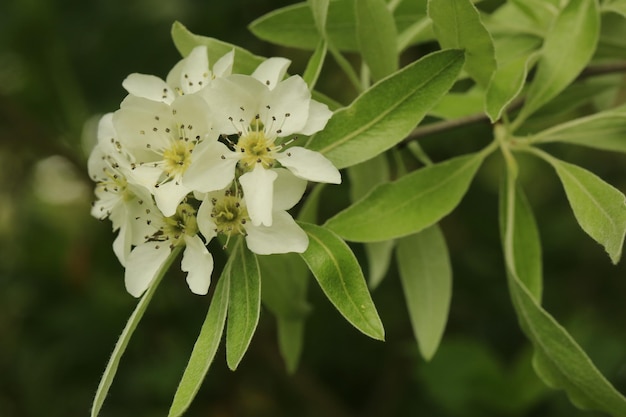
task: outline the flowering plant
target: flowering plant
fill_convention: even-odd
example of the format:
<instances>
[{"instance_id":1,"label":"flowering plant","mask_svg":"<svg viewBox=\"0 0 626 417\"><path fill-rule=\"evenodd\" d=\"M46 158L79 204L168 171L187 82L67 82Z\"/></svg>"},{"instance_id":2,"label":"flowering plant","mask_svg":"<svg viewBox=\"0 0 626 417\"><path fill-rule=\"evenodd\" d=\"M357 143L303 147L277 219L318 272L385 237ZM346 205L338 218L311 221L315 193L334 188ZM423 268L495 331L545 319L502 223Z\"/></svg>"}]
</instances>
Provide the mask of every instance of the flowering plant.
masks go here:
<instances>
[{"instance_id":1,"label":"flowering plant","mask_svg":"<svg viewBox=\"0 0 626 417\"><path fill-rule=\"evenodd\" d=\"M588 170L558 159L538 146L552 141L622 152L626 149L617 136L623 135L626 114L616 91L617 104L577 94L581 103L598 109L563 124L557 114L542 120L533 119L539 110L575 89L585 70L607 59L601 53L601 15L608 13L626 16L618 1L603 3L603 10L595 0L556 1L538 11L512 0L492 13L480 12L470 0L431 0L412 7L401 1L368 0L342 1L312 0L265 15L250 26L261 39L313 51L304 75L287 75L289 61L283 58L260 58L239 47L193 34L178 22L173 25L173 40L183 57L163 80L153 75L131 74L122 83L128 94L118 110L101 118L97 143L89 160L89 172L96 185L93 216L110 219L117 236L112 247L124 269L128 293L141 299L120 338L100 384L91 414L97 416L129 339L164 274L182 251L180 267L192 292L204 296L215 283L207 316L173 401L169 416L180 416L191 403L213 359L225 330L227 363L233 371L239 365L254 335L262 302L281 320L296 322L298 326L279 326L281 351L289 369L295 369L300 353L306 296L301 289L310 272L341 315L364 334L383 341L385 333L357 258L344 240L362 243L368 262L370 288L375 288L388 270L393 251L420 354L429 361L437 351L446 323L451 297L451 269L447 246L438 222L458 206L477 173L490 155L501 154L500 228L508 286L520 324L533 345L536 372L550 386L563 389L577 406L599 409L617 415L626 415L626 399L603 377L572 337L542 306L541 246L534 216L520 184L519 154L529 154L554 167L580 228L605 248L613 264L619 261L626 232L626 207L624 194ZM415 139L478 121L492 122L492 140L479 150L434 163ZM332 55L358 93L346 107L313 90L327 54ZM308 187L307 182L341 184L340 169L347 169L352 203L318 226L323 185ZM400 68L400 52L424 43L441 47ZM214 250L225 250L229 257L216 280L212 279ZM343 53L356 50L362 59L360 75ZM275 276L276 266L288 264L292 272L287 278ZM307 23L295 36L289 29L291 20ZM442 120L415 128L427 116ZM332 22L347 22L350 31L343 30ZM511 19L520 22L520 28L508 28Z\"/></svg>"}]
</instances>

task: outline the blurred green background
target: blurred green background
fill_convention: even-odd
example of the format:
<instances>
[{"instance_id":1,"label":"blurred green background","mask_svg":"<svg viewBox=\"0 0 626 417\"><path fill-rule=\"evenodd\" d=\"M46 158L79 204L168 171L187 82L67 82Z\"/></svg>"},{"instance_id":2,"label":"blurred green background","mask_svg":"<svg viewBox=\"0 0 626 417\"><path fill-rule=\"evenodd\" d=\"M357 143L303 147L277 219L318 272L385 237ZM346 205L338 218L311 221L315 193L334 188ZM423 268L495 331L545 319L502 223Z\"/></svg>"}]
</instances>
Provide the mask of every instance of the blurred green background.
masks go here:
<instances>
[{"instance_id":1,"label":"blurred green background","mask_svg":"<svg viewBox=\"0 0 626 417\"><path fill-rule=\"evenodd\" d=\"M87 416L96 386L119 334L136 302L123 288L123 271L110 249L114 237L108 221L100 222L89 216L93 185L86 176L86 160L98 114L114 111L125 94L120 82L131 72L144 72L164 76L180 57L169 38L171 24L178 19L193 32L240 45L261 56L282 55L295 60L291 72L301 73L307 54L300 51L286 50L255 40L245 27L250 21L290 1L284 0L181 1L151 0L3 0L0 7L0 417L61 416ZM534 376L530 363L530 348L517 325L507 291L497 231L497 191L501 164L493 157L482 170L459 208L441 224L450 246L454 270L454 292L449 325L441 349L429 365L418 356L395 268L373 295L387 331L387 343L372 341L345 323L312 281L309 295L314 308L307 326L302 363L295 375L287 375L277 349L275 319L265 310L249 351L237 372L227 370L221 349L188 416L326 416L594 416L574 409L562 393L550 391ZM522 160L529 198L535 209L543 241L545 265L545 305L573 334L605 374L622 392L626 391L626 289L624 264L612 267L604 251L578 228L551 169L530 160ZM181 274L172 271L162 284L129 346L101 416L165 416L207 309L208 298L191 295ZM559 156L582 164L624 191L626 184L623 156L571 148L553 148ZM469 151L490 136L489 126L479 125L424 140L424 147L438 160ZM332 212L345 204L348 183L338 187L327 187L324 211ZM349 97L351 92L337 91L338 78L327 74L321 90L331 96ZM363 257L362 247L353 246L358 256Z\"/></svg>"}]
</instances>

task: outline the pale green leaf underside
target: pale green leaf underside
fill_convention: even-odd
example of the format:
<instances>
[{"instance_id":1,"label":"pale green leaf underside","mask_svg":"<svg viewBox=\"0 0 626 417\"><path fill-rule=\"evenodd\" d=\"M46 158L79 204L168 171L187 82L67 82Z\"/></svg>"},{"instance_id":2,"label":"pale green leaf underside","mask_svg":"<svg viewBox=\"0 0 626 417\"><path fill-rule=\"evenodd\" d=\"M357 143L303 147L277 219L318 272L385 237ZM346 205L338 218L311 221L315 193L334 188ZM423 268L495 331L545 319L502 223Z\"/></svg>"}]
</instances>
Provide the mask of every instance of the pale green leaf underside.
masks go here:
<instances>
[{"instance_id":1,"label":"pale green leaf underside","mask_svg":"<svg viewBox=\"0 0 626 417\"><path fill-rule=\"evenodd\" d=\"M339 168L344 168L369 159L392 147L406 137L422 119L428 110L438 102L452 86L463 64L463 52L455 50L447 50L433 53L428 55L375 84L347 107L336 111L324 130L313 136L307 145L310 149L321 152Z\"/></svg>"},{"instance_id":2,"label":"pale green leaf underside","mask_svg":"<svg viewBox=\"0 0 626 417\"><path fill-rule=\"evenodd\" d=\"M418 233L398 240L397 249L397 259L404 296L409 310L409 315L420 352L425 360L430 360L434 355L442 338L447 321L452 291L452 271L447 247L444 236L438 226L434 225Z\"/></svg>"},{"instance_id":3,"label":"pale green leaf underside","mask_svg":"<svg viewBox=\"0 0 626 417\"><path fill-rule=\"evenodd\" d=\"M206 317L184 373L178 387L167 417L179 417L187 410L197 393L214 358L221 340L225 324L229 302L230 280L231 276L230 272L233 256L229 261L219 279Z\"/></svg>"},{"instance_id":4,"label":"pale green leaf underside","mask_svg":"<svg viewBox=\"0 0 626 417\"><path fill-rule=\"evenodd\" d=\"M529 89L525 104L518 116L517 125L554 97L570 84L588 63L594 53L599 36L600 21L597 0L570 0L569 2L556 19L545 39L538 64L536 74Z\"/></svg>"},{"instance_id":5,"label":"pale green leaf underside","mask_svg":"<svg viewBox=\"0 0 626 417\"><path fill-rule=\"evenodd\" d=\"M482 152L450 159L444 162L420 169L405 176L394 182L380 185L364 198L336 215L327 221L326 226L347 240L362 242L369 242L387 240L412 234L436 223L456 207L467 190L484 157Z\"/></svg>"},{"instance_id":6,"label":"pale green leaf underside","mask_svg":"<svg viewBox=\"0 0 626 417\"><path fill-rule=\"evenodd\" d=\"M478 12L470 0L429 0L428 5L428 14L432 21L434 32L443 49L465 49L466 58L464 67L467 72L479 85L486 88L496 67L495 52L491 36L482 23Z\"/></svg>"},{"instance_id":7,"label":"pale green leaf underside","mask_svg":"<svg viewBox=\"0 0 626 417\"><path fill-rule=\"evenodd\" d=\"M348 245L340 238L331 231L322 227L306 223L299 223L309 237L309 248L301 255L316 279L324 293L341 314L356 328L365 334L377 340L384 340L384 329L370 295L360 266Z\"/></svg>"},{"instance_id":8,"label":"pale green leaf underside","mask_svg":"<svg viewBox=\"0 0 626 417\"><path fill-rule=\"evenodd\" d=\"M622 107L598 113L588 116L572 120L548 129L537 134L530 139L535 143L560 142L575 144L598 149L620 152L626 152L626 105Z\"/></svg>"},{"instance_id":9,"label":"pale green leaf underside","mask_svg":"<svg viewBox=\"0 0 626 417\"><path fill-rule=\"evenodd\" d=\"M507 213L500 213L504 220L504 249L511 295L521 326L535 347L534 367L537 373L550 387L564 389L573 403L579 407L601 410L613 415L626 415L626 400L604 377L597 369L586 354L564 328L560 325L544 310L519 277L515 267L520 263L514 258L525 255L521 252L513 249L516 223L511 219L516 218L515 209L521 207L515 203L515 182L509 180L504 204L500 207Z\"/></svg>"},{"instance_id":10,"label":"pale green leaf underside","mask_svg":"<svg viewBox=\"0 0 626 417\"><path fill-rule=\"evenodd\" d=\"M613 263L617 263L621 256L623 243L626 232L626 199L621 192L592 173L578 166L554 159L549 160L555 169L564 187L568 199L578 223L585 232L605 248Z\"/></svg>"}]
</instances>

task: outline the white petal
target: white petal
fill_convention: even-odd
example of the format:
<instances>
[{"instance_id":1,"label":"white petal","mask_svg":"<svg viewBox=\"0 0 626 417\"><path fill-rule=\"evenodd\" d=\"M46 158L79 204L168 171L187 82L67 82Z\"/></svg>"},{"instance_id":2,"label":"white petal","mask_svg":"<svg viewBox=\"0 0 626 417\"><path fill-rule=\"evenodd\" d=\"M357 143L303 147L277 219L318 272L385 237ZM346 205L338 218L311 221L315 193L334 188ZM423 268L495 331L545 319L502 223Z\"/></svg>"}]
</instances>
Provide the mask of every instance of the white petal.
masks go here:
<instances>
[{"instance_id":1,"label":"white petal","mask_svg":"<svg viewBox=\"0 0 626 417\"><path fill-rule=\"evenodd\" d=\"M198 235L192 237L188 236L184 237L186 245L181 264L181 269L188 273L186 278L189 288L194 294L203 295L207 295L210 284L213 267L213 258Z\"/></svg>"},{"instance_id":2,"label":"white petal","mask_svg":"<svg viewBox=\"0 0 626 417\"><path fill-rule=\"evenodd\" d=\"M216 226L211 217L212 211L214 207L211 201L212 196L210 194L205 197L198 210L197 215L197 221L198 227L200 231L206 240L208 242L216 236Z\"/></svg>"},{"instance_id":3,"label":"white petal","mask_svg":"<svg viewBox=\"0 0 626 417\"><path fill-rule=\"evenodd\" d=\"M213 66L212 71L215 78L219 77L223 77L231 75L234 59L234 50L230 51L217 60Z\"/></svg>"},{"instance_id":4,"label":"white petal","mask_svg":"<svg viewBox=\"0 0 626 417\"><path fill-rule=\"evenodd\" d=\"M263 168L261 164L256 164L254 170L243 174L239 179L243 192L247 207L248 213L253 224L271 226L272 222L273 190L273 184L277 176L276 172L270 169Z\"/></svg>"},{"instance_id":5,"label":"white petal","mask_svg":"<svg viewBox=\"0 0 626 417\"><path fill-rule=\"evenodd\" d=\"M113 112L102 115L98 123L98 129L97 133L98 143L107 146L111 146L110 148L103 148L108 152L113 150L113 148L111 145L111 139L114 139L118 136L113 123Z\"/></svg>"},{"instance_id":6,"label":"white petal","mask_svg":"<svg viewBox=\"0 0 626 417\"><path fill-rule=\"evenodd\" d=\"M113 243L113 250L121 265L126 267L126 261L131 251L132 233L132 228L128 226L121 227L117 236Z\"/></svg>"},{"instance_id":7,"label":"white petal","mask_svg":"<svg viewBox=\"0 0 626 417\"><path fill-rule=\"evenodd\" d=\"M184 185L192 190L202 192L208 192L222 189L229 185L234 179L236 165L238 161L236 154L220 142L214 141L209 139L195 148L192 157L192 163L186 171L182 179Z\"/></svg>"},{"instance_id":8,"label":"white petal","mask_svg":"<svg viewBox=\"0 0 626 417\"><path fill-rule=\"evenodd\" d=\"M271 90L282 80L291 61L285 58L278 57L274 57L266 60L259 65L252 74L252 76L267 86Z\"/></svg>"},{"instance_id":9,"label":"white petal","mask_svg":"<svg viewBox=\"0 0 626 417\"><path fill-rule=\"evenodd\" d=\"M125 274L125 285L128 292L135 297L140 297L154 280L170 254L171 251L167 243L159 242L147 242L134 248L127 259Z\"/></svg>"},{"instance_id":10,"label":"white petal","mask_svg":"<svg viewBox=\"0 0 626 417\"><path fill-rule=\"evenodd\" d=\"M204 97L208 104L214 117L214 129L220 134L236 134L248 128L249 124L259 112L260 101L258 97L263 97L266 91L266 87L257 80L249 76L238 74L226 77L218 78L212 81L209 88L202 90L200 94Z\"/></svg>"},{"instance_id":11,"label":"white petal","mask_svg":"<svg viewBox=\"0 0 626 417\"><path fill-rule=\"evenodd\" d=\"M184 125L184 129L178 129L179 135L189 140L201 140L209 136L212 125L212 117L210 117L210 108L204 99L197 95L186 95L177 98L171 105L173 113L175 111L174 119L179 127ZM212 134L217 140L217 134Z\"/></svg>"},{"instance_id":12,"label":"white petal","mask_svg":"<svg viewBox=\"0 0 626 417\"><path fill-rule=\"evenodd\" d=\"M148 164L143 165L139 165L130 171L129 175L126 179L133 184L136 184L146 188L149 190L154 191L154 187L158 182L164 171L161 168L152 166Z\"/></svg>"},{"instance_id":13,"label":"white petal","mask_svg":"<svg viewBox=\"0 0 626 417\"><path fill-rule=\"evenodd\" d=\"M155 189L154 195L156 204L165 217L169 217L174 215L178 206L191 190L183 185L178 183L175 181L169 181Z\"/></svg>"},{"instance_id":14,"label":"white petal","mask_svg":"<svg viewBox=\"0 0 626 417\"><path fill-rule=\"evenodd\" d=\"M298 177L312 181L338 184L341 183L341 176L337 168L326 158L320 153L300 147L294 146L276 155L276 159Z\"/></svg>"},{"instance_id":15,"label":"white petal","mask_svg":"<svg viewBox=\"0 0 626 417\"><path fill-rule=\"evenodd\" d=\"M278 175L274 183L273 198L273 210L288 210L297 204L302 197L306 189L307 181L297 177L287 169L281 168L273 169Z\"/></svg>"},{"instance_id":16,"label":"white petal","mask_svg":"<svg viewBox=\"0 0 626 417\"><path fill-rule=\"evenodd\" d=\"M120 110L116 111L113 116L113 123L119 135L119 139L123 146L135 151L146 152L150 149L164 149L168 147L177 128L169 105L167 104L129 95L122 101ZM141 161L145 161L144 157L139 157Z\"/></svg>"},{"instance_id":17,"label":"white petal","mask_svg":"<svg viewBox=\"0 0 626 417\"><path fill-rule=\"evenodd\" d=\"M179 89L185 94L191 94L196 92L207 86L210 80L209 75L209 66L206 46L197 46L191 51L189 55L177 63L167 76L166 82L175 89Z\"/></svg>"},{"instance_id":18,"label":"white petal","mask_svg":"<svg viewBox=\"0 0 626 417\"><path fill-rule=\"evenodd\" d=\"M309 104L309 115L305 126L301 129L299 133L309 136L323 129L333 114L330 110L327 105L321 103L314 100L311 100Z\"/></svg>"},{"instance_id":19,"label":"white petal","mask_svg":"<svg viewBox=\"0 0 626 417\"><path fill-rule=\"evenodd\" d=\"M158 77L151 75L132 73L123 81L122 85L128 93L138 97L142 97L150 100L163 102L169 104L174 100L175 94L165 81Z\"/></svg>"},{"instance_id":20,"label":"white petal","mask_svg":"<svg viewBox=\"0 0 626 417\"><path fill-rule=\"evenodd\" d=\"M273 213L274 221L271 227L261 226L255 226L251 224L246 226L246 242L249 249L257 254L264 255L285 253L292 252L302 253L308 248L308 237L287 212L283 211L276 211Z\"/></svg>"},{"instance_id":21,"label":"white petal","mask_svg":"<svg viewBox=\"0 0 626 417\"><path fill-rule=\"evenodd\" d=\"M260 109L260 115L261 119L265 124L266 133L280 137L285 137L295 133L299 133L306 124L309 114L310 92L307 85L301 77L297 76L292 76L285 80L278 83L272 91L266 92L265 102Z\"/></svg>"}]
</instances>

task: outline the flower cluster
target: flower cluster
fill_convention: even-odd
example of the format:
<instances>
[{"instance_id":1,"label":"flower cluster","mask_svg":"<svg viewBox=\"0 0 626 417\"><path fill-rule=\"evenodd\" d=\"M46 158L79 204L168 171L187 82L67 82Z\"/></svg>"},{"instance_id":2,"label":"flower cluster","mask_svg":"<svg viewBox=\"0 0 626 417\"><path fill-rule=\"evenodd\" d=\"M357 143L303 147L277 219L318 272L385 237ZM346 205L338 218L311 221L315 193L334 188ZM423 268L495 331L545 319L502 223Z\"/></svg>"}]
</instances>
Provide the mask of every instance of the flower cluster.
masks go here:
<instances>
[{"instance_id":1,"label":"flower cluster","mask_svg":"<svg viewBox=\"0 0 626 417\"><path fill-rule=\"evenodd\" d=\"M165 80L152 75L132 74L124 80L123 86L129 93L116 112L104 115L99 123L97 144L91 153L88 164L89 174L96 184L92 214L99 219L109 218L118 234L113 245L114 252L125 269L125 284L129 293L137 298L148 288L175 248L184 247L181 266L191 291L197 294L207 294L214 260L206 247L209 241L219 235L243 235L249 249L258 254L268 254L306 251L308 237L287 211L299 202L304 193L307 181L341 183L340 172L322 155L299 146L291 146L297 135L310 135L324 128L331 114L327 106L312 99L306 84L300 76L285 77L289 61L282 58L271 58L265 61L250 75L232 74L234 52L227 53L210 67L206 47L199 46L174 66Z\"/></svg>"}]
</instances>

